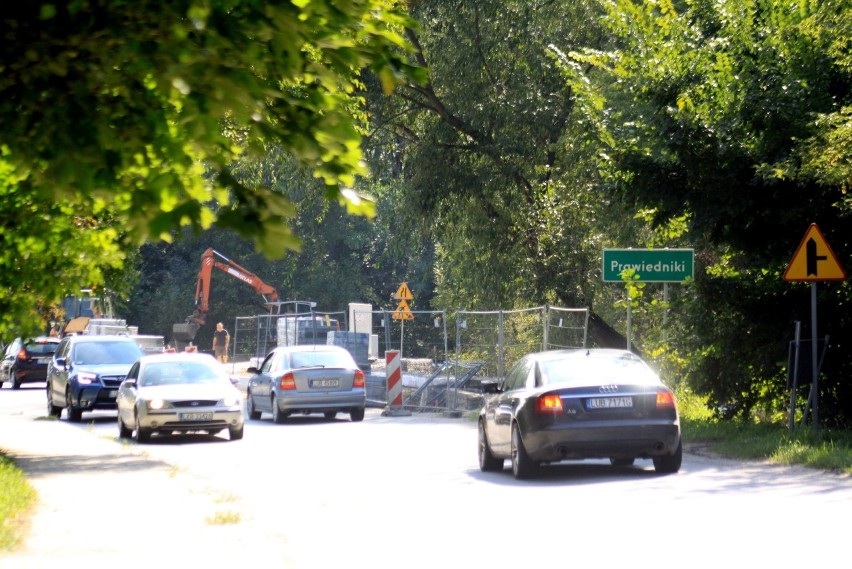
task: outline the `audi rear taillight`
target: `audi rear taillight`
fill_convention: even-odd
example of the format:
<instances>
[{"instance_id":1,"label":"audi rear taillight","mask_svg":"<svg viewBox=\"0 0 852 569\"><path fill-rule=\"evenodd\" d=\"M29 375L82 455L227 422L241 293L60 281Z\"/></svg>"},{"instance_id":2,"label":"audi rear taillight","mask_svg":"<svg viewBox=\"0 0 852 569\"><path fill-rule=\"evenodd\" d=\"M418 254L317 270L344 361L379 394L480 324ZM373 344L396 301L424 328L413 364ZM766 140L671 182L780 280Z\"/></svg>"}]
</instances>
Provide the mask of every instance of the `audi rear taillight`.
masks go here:
<instances>
[{"instance_id":1,"label":"audi rear taillight","mask_svg":"<svg viewBox=\"0 0 852 569\"><path fill-rule=\"evenodd\" d=\"M563 412L562 398L557 394L548 394L540 396L536 403L535 411L539 414L562 414Z\"/></svg>"},{"instance_id":2,"label":"audi rear taillight","mask_svg":"<svg viewBox=\"0 0 852 569\"><path fill-rule=\"evenodd\" d=\"M293 372L286 372L279 380L279 389L284 390L296 390L295 378Z\"/></svg>"},{"instance_id":3,"label":"audi rear taillight","mask_svg":"<svg viewBox=\"0 0 852 569\"><path fill-rule=\"evenodd\" d=\"M675 401L674 396L672 392L668 390L658 391L656 397L656 410L671 409L675 409Z\"/></svg>"},{"instance_id":4,"label":"audi rear taillight","mask_svg":"<svg viewBox=\"0 0 852 569\"><path fill-rule=\"evenodd\" d=\"M353 383L353 388L365 388L365 374L360 369L355 372Z\"/></svg>"},{"instance_id":5,"label":"audi rear taillight","mask_svg":"<svg viewBox=\"0 0 852 569\"><path fill-rule=\"evenodd\" d=\"M27 354L26 350L22 349L18 352L17 357L17 359L25 361L26 359L27 361Z\"/></svg>"}]
</instances>

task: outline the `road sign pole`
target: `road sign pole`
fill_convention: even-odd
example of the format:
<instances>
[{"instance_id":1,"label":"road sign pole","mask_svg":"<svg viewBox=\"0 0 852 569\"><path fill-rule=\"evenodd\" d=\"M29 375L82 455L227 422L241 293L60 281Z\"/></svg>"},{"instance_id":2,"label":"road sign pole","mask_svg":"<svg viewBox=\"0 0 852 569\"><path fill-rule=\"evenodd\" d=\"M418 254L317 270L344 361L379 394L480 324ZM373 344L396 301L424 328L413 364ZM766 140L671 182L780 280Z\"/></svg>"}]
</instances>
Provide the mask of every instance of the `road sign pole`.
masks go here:
<instances>
[{"instance_id":1,"label":"road sign pole","mask_svg":"<svg viewBox=\"0 0 852 569\"><path fill-rule=\"evenodd\" d=\"M815 281L811 285L811 289L812 331L812 376L813 380L812 387L813 423L814 430L819 430L818 399L818 366L817 355L818 351L817 340L817 285Z\"/></svg>"},{"instance_id":2,"label":"road sign pole","mask_svg":"<svg viewBox=\"0 0 852 569\"><path fill-rule=\"evenodd\" d=\"M627 324L626 337L627 341L626 350L631 351L632 319L631 317L632 313L632 299L628 288L627 295Z\"/></svg>"},{"instance_id":3,"label":"road sign pole","mask_svg":"<svg viewBox=\"0 0 852 569\"><path fill-rule=\"evenodd\" d=\"M794 427L795 415L796 393L797 388L799 357L801 334L801 322L797 320L795 324L794 343L794 353L792 374L791 383L791 388L790 405L788 423L788 430L793 433Z\"/></svg>"}]
</instances>

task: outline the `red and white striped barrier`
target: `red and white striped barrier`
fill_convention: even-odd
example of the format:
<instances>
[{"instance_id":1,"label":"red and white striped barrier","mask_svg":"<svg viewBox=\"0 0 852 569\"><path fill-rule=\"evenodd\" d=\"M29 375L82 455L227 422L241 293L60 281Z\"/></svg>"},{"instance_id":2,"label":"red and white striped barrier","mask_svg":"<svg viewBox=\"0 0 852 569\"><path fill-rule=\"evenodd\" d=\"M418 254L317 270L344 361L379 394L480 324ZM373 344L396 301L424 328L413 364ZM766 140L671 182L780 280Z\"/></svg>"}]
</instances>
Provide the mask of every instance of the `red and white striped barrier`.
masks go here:
<instances>
[{"instance_id":1,"label":"red and white striped barrier","mask_svg":"<svg viewBox=\"0 0 852 569\"><path fill-rule=\"evenodd\" d=\"M387 401L390 409L400 409L402 406L402 388L400 359L400 352L397 350L390 350L385 352L385 359L387 390Z\"/></svg>"}]
</instances>

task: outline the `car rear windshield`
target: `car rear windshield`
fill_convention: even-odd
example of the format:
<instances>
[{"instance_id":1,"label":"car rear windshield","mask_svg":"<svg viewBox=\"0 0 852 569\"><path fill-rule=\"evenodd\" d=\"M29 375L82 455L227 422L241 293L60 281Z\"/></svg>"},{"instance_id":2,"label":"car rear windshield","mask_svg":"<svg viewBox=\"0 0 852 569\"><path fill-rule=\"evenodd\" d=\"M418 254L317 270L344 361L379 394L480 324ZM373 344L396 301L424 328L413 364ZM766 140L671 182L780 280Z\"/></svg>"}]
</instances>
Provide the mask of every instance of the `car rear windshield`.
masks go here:
<instances>
[{"instance_id":1,"label":"car rear windshield","mask_svg":"<svg viewBox=\"0 0 852 569\"><path fill-rule=\"evenodd\" d=\"M319 367L342 368L355 368L354 361L348 353L333 351L311 351L309 352L298 352L291 354L291 368Z\"/></svg>"},{"instance_id":2,"label":"car rear windshield","mask_svg":"<svg viewBox=\"0 0 852 569\"><path fill-rule=\"evenodd\" d=\"M36 355L50 355L54 353L58 345L58 342L45 342L33 341L26 344L25 349L29 354Z\"/></svg>"},{"instance_id":3,"label":"car rear windshield","mask_svg":"<svg viewBox=\"0 0 852 569\"><path fill-rule=\"evenodd\" d=\"M646 365L636 358L628 357L605 358L595 357L575 357L562 359L546 360L540 363L543 384L566 383L581 384L614 383L626 383L647 384L660 382L657 375Z\"/></svg>"},{"instance_id":4,"label":"car rear windshield","mask_svg":"<svg viewBox=\"0 0 852 569\"><path fill-rule=\"evenodd\" d=\"M73 361L77 364L86 365L125 364L131 364L137 360L142 354L141 349L133 342L85 342L77 345L74 351Z\"/></svg>"}]
</instances>

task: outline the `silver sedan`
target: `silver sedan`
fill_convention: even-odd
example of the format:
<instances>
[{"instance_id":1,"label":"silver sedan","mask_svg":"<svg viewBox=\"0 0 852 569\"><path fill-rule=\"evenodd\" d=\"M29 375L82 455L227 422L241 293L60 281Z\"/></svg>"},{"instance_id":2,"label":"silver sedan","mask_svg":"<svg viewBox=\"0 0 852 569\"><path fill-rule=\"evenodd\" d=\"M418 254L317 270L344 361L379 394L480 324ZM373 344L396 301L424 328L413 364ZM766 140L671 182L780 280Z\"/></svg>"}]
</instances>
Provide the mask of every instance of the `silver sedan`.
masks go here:
<instances>
[{"instance_id":1,"label":"silver sedan","mask_svg":"<svg viewBox=\"0 0 852 569\"><path fill-rule=\"evenodd\" d=\"M117 397L119 438L129 438L134 435L138 443L149 442L153 434L164 435L197 432L216 434L228 428L230 440L242 440L244 429L244 416L241 393L233 384L221 364L210 355L197 353L167 353L141 357L132 367L119 388Z\"/></svg>"}]
</instances>

